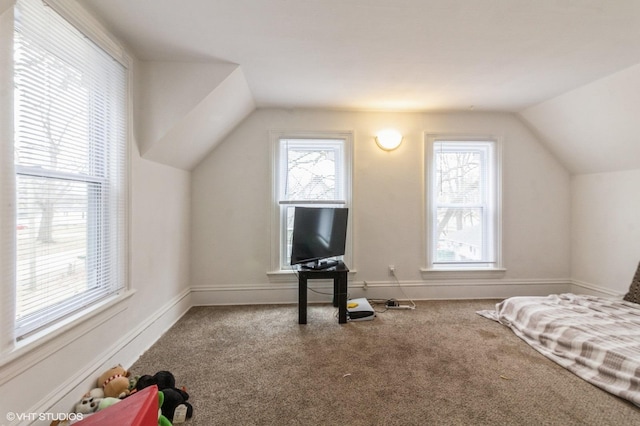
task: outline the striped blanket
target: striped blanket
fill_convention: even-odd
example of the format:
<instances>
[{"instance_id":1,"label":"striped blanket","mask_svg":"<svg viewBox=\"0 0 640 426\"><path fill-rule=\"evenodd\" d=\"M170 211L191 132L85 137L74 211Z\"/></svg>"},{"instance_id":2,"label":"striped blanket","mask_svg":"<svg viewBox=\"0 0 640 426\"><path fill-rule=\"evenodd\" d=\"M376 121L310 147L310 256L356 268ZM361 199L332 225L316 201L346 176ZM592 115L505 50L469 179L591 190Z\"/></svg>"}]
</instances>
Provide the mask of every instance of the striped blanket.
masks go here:
<instances>
[{"instance_id":1,"label":"striped blanket","mask_svg":"<svg viewBox=\"0 0 640 426\"><path fill-rule=\"evenodd\" d=\"M628 400L640 406L640 305L620 300L613 300L589 296L569 294L562 294L543 297L512 297L496 305L496 310L478 311L478 314L509 327L521 338L539 352L585 380L613 394Z\"/></svg>"}]
</instances>

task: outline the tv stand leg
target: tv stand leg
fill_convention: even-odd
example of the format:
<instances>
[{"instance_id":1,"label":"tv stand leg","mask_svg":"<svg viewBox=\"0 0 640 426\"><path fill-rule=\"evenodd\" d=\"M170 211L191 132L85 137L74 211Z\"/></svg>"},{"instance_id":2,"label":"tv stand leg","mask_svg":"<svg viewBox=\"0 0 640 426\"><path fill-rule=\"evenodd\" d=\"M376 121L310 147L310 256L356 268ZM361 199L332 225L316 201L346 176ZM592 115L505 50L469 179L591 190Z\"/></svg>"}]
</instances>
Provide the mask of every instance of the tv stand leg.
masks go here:
<instances>
[{"instance_id":1,"label":"tv stand leg","mask_svg":"<svg viewBox=\"0 0 640 426\"><path fill-rule=\"evenodd\" d=\"M347 322L347 308L346 310L347 302L347 272L341 272L338 277L334 281L334 300L337 299L338 311L338 321L341 325Z\"/></svg>"},{"instance_id":2,"label":"tv stand leg","mask_svg":"<svg viewBox=\"0 0 640 426\"><path fill-rule=\"evenodd\" d=\"M307 277L299 277L299 317L298 324L307 324Z\"/></svg>"}]
</instances>

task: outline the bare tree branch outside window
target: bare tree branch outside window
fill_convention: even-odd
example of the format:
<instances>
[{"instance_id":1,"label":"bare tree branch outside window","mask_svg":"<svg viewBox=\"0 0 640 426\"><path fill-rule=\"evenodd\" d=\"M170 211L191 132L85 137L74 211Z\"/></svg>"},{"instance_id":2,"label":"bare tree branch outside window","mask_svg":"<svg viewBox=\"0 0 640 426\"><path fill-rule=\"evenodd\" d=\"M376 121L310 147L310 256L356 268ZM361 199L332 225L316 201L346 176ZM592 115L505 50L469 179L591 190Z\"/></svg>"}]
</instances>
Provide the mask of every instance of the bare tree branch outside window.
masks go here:
<instances>
[{"instance_id":1,"label":"bare tree branch outside window","mask_svg":"<svg viewBox=\"0 0 640 426\"><path fill-rule=\"evenodd\" d=\"M482 222L483 212L480 206L484 196L481 183L482 175L482 155L476 151L453 151L436 152L436 187L438 205L437 214L437 260L443 261L464 260L481 260L482 254Z\"/></svg>"}]
</instances>

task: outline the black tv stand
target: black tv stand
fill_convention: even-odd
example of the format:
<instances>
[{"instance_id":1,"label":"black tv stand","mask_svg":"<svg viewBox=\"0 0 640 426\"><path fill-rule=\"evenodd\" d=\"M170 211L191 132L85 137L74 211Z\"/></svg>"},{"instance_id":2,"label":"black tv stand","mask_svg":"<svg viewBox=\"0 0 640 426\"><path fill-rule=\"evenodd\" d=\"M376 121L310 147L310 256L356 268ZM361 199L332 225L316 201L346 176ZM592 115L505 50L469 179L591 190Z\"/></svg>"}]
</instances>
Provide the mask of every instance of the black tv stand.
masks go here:
<instances>
[{"instance_id":1,"label":"black tv stand","mask_svg":"<svg viewBox=\"0 0 640 426\"><path fill-rule=\"evenodd\" d=\"M328 269L333 268L339 265L340 262L337 260L329 260L327 261L317 261L302 265L300 269L309 270L324 270Z\"/></svg>"},{"instance_id":2,"label":"black tv stand","mask_svg":"<svg viewBox=\"0 0 640 426\"><path fill-rule=\"evenodd\" d=\"M307 281L313 279L333 279L333 306L338 307L338 322L342 324L347 322L347 285L349 269L341 261L337 261L338 262L333 268L327 269L301 269L298 271L299 285L299 324L307 324Z\"/></svg>"}]
</instances>

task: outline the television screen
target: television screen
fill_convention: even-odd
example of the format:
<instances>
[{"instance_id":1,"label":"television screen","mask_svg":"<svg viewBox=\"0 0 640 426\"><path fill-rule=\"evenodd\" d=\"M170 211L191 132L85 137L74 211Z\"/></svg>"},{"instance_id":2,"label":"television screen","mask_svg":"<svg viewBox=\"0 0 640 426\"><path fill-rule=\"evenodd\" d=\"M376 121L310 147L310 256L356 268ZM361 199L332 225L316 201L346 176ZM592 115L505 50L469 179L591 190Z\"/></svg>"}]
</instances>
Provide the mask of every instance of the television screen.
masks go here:
<instances>
[{"instance_id":1,"label":"television screen","mask_svg":"<svg viewBox=\"0 0 640 426\"><path fill-rule=\"evenodd\" d=\"M344 255L346 242L348 208L310 207L295 207L291 257L291 265L314 263L317 268L319 260Z\"/></svg>"}]
</instances>

